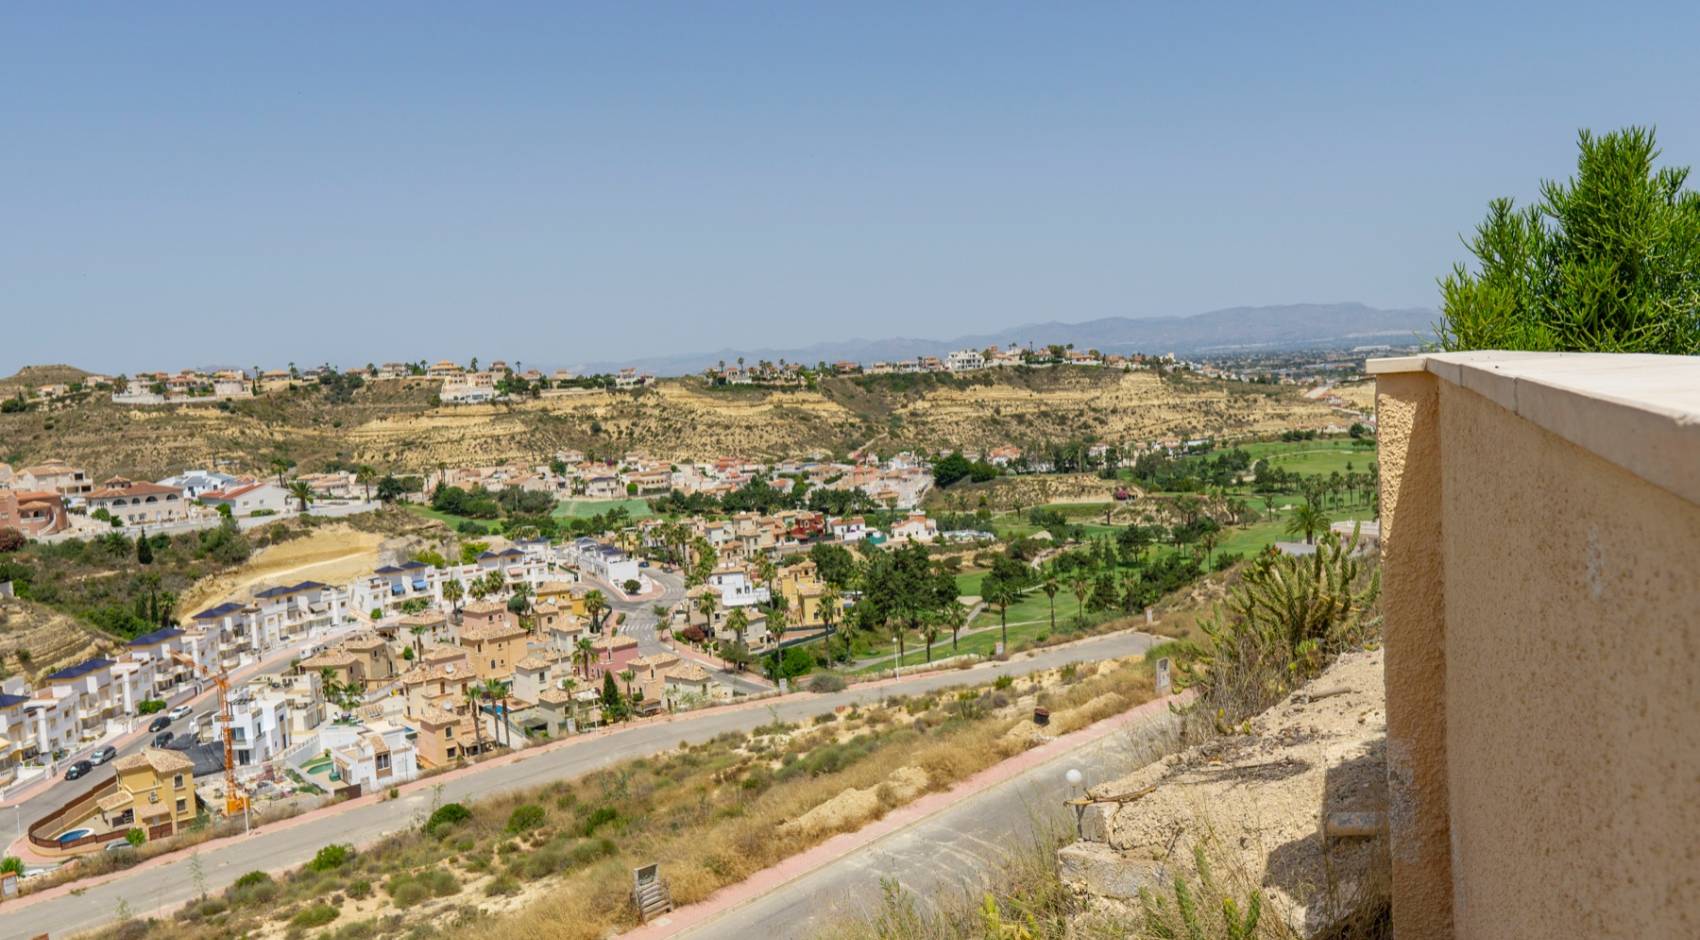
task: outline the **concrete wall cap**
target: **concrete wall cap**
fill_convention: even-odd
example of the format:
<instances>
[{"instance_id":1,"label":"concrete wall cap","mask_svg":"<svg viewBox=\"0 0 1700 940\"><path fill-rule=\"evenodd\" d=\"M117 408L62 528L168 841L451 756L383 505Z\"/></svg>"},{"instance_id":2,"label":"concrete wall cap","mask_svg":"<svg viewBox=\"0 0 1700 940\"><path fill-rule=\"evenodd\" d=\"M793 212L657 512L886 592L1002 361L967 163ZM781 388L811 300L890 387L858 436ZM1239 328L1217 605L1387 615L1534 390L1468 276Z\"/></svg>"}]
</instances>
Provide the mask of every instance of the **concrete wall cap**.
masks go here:
<instances>
[{"instance_id":1,"label":"concrete wall cap","mask_svg":"<svg viewBox=\"0 0 1700 940\"><path fill-rule=\"evenodd\" d=\"M1533 423L1689 501L1700 504L1700 357L1641 354L1553 353L1514 351L1471 351L1369 360L1365 369L1372 376L1423 371L1482 395Z\"/></svg>"}]
</instances>

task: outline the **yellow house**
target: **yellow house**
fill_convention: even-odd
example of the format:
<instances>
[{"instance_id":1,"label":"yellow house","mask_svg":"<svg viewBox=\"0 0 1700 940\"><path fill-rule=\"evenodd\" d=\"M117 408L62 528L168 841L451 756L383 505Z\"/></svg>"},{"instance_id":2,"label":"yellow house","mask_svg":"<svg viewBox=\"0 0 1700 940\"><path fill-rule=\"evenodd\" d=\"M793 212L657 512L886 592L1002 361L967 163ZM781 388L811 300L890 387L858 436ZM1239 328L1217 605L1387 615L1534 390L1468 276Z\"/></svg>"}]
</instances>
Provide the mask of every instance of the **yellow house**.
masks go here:
<instances>
[{"instance_id":1,"label":"yellow house","mask_svg":"<svg viewBox=\"0 0 1700 940\"><path fill-rule=\"evenodd\" d=\"M558 607L570 610L572 615L578 617L586 617L585 597L591 588L587 585L566 581L551 581L543 584L535 593L536 600L534 606L540 606L546 601L551 601Z\"/></svg>"},{"instance_id":2,"label":"yellow house","mask_svg":"<svg viewBox=\"0 0 1700 940\"><path fill-rule=\"evenodd\" d=\"M465 650L474 670L481 679L507 680L512 674L515 664L526 655L528 631L518 625L512 615L501 604L471 605L465 611L464 620L459 632L458 644Z\"/></svg>"},{"instance_id":3,"label":"yellow house","mask_svg":"<svg viewBox=\"0 0 1700 940\"><path fill-rule=\"evenodd\" d=\"M825 584L818 579L816 567L813 561L806 560L801 563L783 568L778 573L777 586L786 603L787 623L795 625L816 624L821 622L820 611L821 598L825 591Z\"/></svg>"},{"instance_id":4,"label":"yellow house","mask_svg":"<svg viewBox=\"0 0 1700 940\"><path fill-rule=\"evenodd\" d=\"M133 826L147 829L151 839L175 833L196 819L197 807L192 778L193 763L179 752L150 748L115 761L116 791L98 801L101 818L110 828Z\"/></svg>"}]
</instances>

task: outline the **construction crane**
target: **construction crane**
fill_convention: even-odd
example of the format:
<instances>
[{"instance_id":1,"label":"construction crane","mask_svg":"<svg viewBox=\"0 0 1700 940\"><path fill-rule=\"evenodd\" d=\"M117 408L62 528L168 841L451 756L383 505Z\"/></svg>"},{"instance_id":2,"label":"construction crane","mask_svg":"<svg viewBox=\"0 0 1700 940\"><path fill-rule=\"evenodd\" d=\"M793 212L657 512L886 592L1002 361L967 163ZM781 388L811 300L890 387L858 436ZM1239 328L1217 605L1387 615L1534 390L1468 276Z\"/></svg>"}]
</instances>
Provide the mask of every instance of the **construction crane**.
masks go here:
<instances>
[{"instance_id":1,"label":"construction crane","mask_svg":"<svg viewBox=\"0 0 1700 940\"><path fill-rule=\"evenodd\" d=\"M173 657L192 668L199 676L212 680L218 691L224 773L226 788L226 817L231 818L247 810L247 797L241 792L236 778L234 742L232 727L233 715L230 702L228 673L221 665L216 673L180 653Z\"/></svg>"}]
</instances>

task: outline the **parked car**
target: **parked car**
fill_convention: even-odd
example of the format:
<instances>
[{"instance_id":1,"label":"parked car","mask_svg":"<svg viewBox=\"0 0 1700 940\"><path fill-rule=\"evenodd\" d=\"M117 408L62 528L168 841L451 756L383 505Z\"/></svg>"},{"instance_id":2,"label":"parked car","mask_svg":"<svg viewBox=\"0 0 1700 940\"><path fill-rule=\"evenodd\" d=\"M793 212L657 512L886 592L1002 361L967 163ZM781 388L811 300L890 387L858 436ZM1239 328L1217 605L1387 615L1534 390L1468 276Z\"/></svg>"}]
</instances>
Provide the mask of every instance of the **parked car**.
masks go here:
<instances>
[{"instance_id":1,"label":"parked car","mask_svg":"<svg viewBox=\"0 0 1700 940\"><path fill-rule=\"evenodd\" d=\"M125 840L118 840L108 843L105 847L105 851L109 852L134 850L134 846Z\"/></svg>"},{"instance_id":2,"label":"parked car","mask_svg":"<svg viewBox=\"0 0 1700 940\"><path fill-rule=\"evenodd\" d=\"M64 775L65 780L75 780L84 776L92 771L93 766L89 760L79 760L71 765L66 771Z\"/></svg>"},{"instance_id":3,"label":"parked car","mask_svg":"<svg viewBox=\"0 0 1700 940\"><path fill-rule=\"evenodd\" d=\"M191 711L191 707L185 704L173 708L168 712L169 720L174 721L178 720L188 715Z\"/></svg>"},{"instance_id":4,"label":"parked car","mask_svg":"<svg viewBox=\"0 0 1700 940\"><path fill-rule=\"evenodd\" d=\"M163 731L155 735L152 741L153 746L157 748L162 748L169 744L174 736L172 731Z\"/></svg>"},{"instance_id":5,"label":"parked car","mask_svg":"<svg viewBox=\"0 0 1700 940\"><path fill-rule=\"evenodd\" d=\"M118 755L115 747L108 745L98 749L91 755L89 759L92 765L97 766L104 764L113 759Z\"/></svg>"},{"instance_id":6,"label":"parked car","mask_svg":"<svg viewBox=\"0 0 1700 940\"><path fill-rule=\"evenodd\" d=\"M148 726L148 731L153 732L158 732L163 730L171 724L172 719L167 716L161 715L152 720Z\"/></svg>"}]
</instances>

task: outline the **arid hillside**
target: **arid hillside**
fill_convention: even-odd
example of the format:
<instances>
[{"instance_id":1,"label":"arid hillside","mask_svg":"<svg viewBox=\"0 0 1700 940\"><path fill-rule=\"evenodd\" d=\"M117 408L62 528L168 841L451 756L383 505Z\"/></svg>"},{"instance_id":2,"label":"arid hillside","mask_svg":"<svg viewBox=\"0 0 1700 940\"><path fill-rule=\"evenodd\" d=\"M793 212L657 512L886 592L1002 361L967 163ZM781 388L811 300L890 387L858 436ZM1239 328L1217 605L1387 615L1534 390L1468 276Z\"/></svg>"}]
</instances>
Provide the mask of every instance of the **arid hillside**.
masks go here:
<instances>
[{"instance_id":1,"label":"arid hillside","mask_svg":"<svg viewBox=\"0 0 1700 940\"><path fill-rule=\"evenodd\" d=\"M221 465L241 469L264 469L280 454L307 470L338 460L413 472L435 466L538 462L563 447L610 455L634 451L678 459L734 454L757 458L790 455L812 450L842 453L873 442L877 449L1025 446L1083 438L1126 444L1162 436L1245 435L1339 423L1342 417L1323 403L1305 400L1292 389L1093 369L1047 369L951 376L880 376L830 379L814 390L715 389L696 379L674 379L641 391L568 390L510 404L439 407L430 382L372 382L341 402L319 387L304 387L247 401L191 406L127 407L100 400L60 409L0 415L0 458L17 464L57 457L85 466L99 478L117 474L154 478L189 466Z\"/></svg>"}]
</instances>

